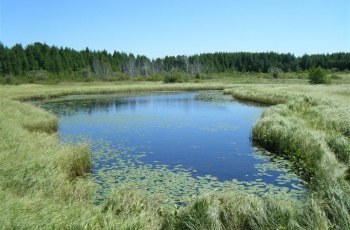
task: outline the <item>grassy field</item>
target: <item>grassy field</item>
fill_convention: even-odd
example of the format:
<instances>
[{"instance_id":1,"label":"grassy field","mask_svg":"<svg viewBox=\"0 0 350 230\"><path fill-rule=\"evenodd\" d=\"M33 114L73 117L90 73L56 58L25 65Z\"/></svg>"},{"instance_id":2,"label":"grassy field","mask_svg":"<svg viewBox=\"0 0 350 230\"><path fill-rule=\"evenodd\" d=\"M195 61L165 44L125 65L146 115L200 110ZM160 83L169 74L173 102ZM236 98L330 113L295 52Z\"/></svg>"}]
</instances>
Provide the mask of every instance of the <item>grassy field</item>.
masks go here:
<instances>
[{"instance_id":1,"label":"grassy field","mask_svg":"<svg viewBox=\"0 0 350 230\"><path fill-rule=\"evenodd\" d=\"M50 85L34 85L0 86L0 224L0 228L7 229L59 228L76 229L245 229L350 229L350 188L348 183L350 158L350 86L345 84L325 86L310 86L301 80L292 84L235 84L231 80L209 81L199 83L169 84L143 82L89 83ZM146 197L142 192L120 188L111 193L107 201L100 205L93 205L92 200L96 187L89 175L91 160L91 153L87 145L68 146L58 142L56 132L57 118L46 111L20 101L56 97L72 94L87 94L165 90L200 90L202 89L218 89L239 99L263 103L272 105L262 116L253 131L253 138L265 148L289 159L302 174L307 182L310 193L304 202L293 202L274 197L258 197L237 192L207 194L194 200L187 207L165 208L157 205L156 197Z\"/></svg>"}]
</instances>

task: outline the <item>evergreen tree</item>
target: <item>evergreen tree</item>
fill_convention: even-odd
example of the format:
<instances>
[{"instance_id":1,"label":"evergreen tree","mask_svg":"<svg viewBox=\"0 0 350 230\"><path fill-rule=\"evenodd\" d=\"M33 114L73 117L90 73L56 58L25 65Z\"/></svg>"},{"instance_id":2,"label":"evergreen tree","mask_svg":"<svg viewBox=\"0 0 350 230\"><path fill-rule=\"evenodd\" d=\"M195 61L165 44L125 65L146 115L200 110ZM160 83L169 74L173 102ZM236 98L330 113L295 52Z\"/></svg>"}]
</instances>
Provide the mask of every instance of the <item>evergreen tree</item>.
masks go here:
<instances>
[{"instance_id":1,"label":"evergreen tree","mask_svg":"<svg viewBox=\"0 0 350 230\"><path fill-rule=\"evenodd\" d=\"M181 72L193 74L207 73L212 74L224 72L238 71L243 72L262 72L267 73L273 68L277 68L285 72L296 71L301 70L306 71L318 66L324 69L329 69L342 71L346 70L350 70L350 53L342 53L311 55L304 55L301 57L296 57L290 53L284 54L280 54L272 52L266 53L251 53L247 52L229 53L221 52L187 56L182 55L174 56L168 56L151 60L145 56L129 54L117 52L109 53L105 50L101 51L92 51L87 48L85 50L79 51L67 48L60 48L36 42L23 48L19 43L9 48L0 43L0 76L15 75L15 76L24 75L29 71L35 71L42 70L54 75L70 74L85 71L91 72L98 77L107 78L112 72L121 72L131 76L140 75L147 75L151 73L158 73Z\"/></svg>"}]
</instances>

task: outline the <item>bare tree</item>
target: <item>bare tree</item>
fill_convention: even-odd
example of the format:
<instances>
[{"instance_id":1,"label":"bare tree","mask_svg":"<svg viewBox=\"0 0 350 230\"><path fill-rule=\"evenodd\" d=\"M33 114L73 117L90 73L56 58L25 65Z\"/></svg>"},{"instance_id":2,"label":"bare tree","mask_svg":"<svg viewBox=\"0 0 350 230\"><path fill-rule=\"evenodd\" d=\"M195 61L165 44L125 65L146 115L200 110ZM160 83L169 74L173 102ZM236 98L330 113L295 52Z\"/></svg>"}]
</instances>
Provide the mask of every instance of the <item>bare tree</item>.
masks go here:
<instances>
[{"instance_id":1,"label":"bare tree","mask_svg":"<svg viewBox=\"0 0 350 230\"><path fill-rule=\"evenodd\" d=\"M109 71L109 67L108 63L102 61L96 58L94 58L92 64L93 72L96 76L96 77L104 79L108 78Z\"/></svg>"},{"instance_id":2,"label":"bare tree","mask_svg":"<svg viewBox=\"0 0 350 230\"><path fill-rule=\"evenodd\" d=\"M200 74L201 72L201 65L198 57L197 56L194 60L193 65L192 63L191 73L194 74Z\"/></svg>"},{"instance_id":3,"label":"bare tree","mask_svg":"<svg viewBox=\"0 0 350 230\"><path fill-rule=\"evenodd\" d=\"M122 67L122 71L130 76L135 76L136 74L135 59L133 55L129 55L128 60L124 63Z\"/></svg>"},{"instance_id":4,"label":"bare tree","mask_svg":"<svg viewBox=\"0 0 350 230\"><path fill-rule=\"evenodd\" d=\"M188 57L184 55L183 58L186 69L186 72L188 75L189 71L189 58Z\"/></svg>"}]
</instances>

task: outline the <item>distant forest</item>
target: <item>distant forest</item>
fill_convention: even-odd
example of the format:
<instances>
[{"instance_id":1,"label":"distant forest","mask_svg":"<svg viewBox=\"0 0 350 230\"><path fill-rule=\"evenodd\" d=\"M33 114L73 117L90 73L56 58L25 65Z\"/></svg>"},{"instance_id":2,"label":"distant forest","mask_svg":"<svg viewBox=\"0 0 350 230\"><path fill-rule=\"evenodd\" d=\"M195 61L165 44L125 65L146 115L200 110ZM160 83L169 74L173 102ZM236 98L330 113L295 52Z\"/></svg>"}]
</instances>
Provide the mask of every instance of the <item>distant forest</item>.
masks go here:
<instances>
[{"instance_id":1,"label":"distant forest","mask_svg":"<svg viewBox=\"0 0 350 230\"><path fill-rule=\"evenodd\" d=\"M283 54L271 52L257 53L243 52L227 53L223 52L209 53L187 56L182 55L176 56L167 56L163 58L151 59L145 56L129 54L121 52L94 51L87 49L78 52L74 49L50 46L38 42L24 47L18 43L10 48L0 43L0 76L4 77L9 76L19 76L24 77L34 75L41 71L51 75L67 75L78 74L83 78L93 77L102 79L107 78L116 73L120 73L129 76L141 76L153 74L161 74L179 72L190 74L211 74L227 72L260 72L264 73L271 72L272 69L278 69L284 72L295 72L308 70L314 67L320 67L337 71L341 71L350 70L350 53L341 53L310 55L305 55L298 58L292 54Z\"/></svg>"}]
</instances>

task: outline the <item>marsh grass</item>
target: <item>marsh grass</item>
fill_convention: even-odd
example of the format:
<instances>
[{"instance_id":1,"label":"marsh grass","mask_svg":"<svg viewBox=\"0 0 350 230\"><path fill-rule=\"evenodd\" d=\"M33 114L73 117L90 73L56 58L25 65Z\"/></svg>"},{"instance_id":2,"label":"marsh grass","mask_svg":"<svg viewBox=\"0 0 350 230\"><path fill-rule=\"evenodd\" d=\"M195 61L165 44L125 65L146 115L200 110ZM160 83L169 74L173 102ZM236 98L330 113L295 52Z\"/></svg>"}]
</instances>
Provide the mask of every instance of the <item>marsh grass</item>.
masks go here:
<instances>
[{"instance_id":1,"label":"marsh grass","mask_svg":"<svg viewBox=\"0 0 350 230\"><path fill-rule=\"evenodd\" d=\"M159 91L174 91L213 90L223 90L227 84L215 82L201 83L182 83L166 84L158 82L154 83L146 82L119 82L110 84L102 83L92 83L88 84L77 83L53 85L36 85L0 86L0 90L3 97L19 100L33 100L55 98L70 95L79 95L100 94L121 93L136 92Z\"/></svg>"},{"instance_id":2,"label":"marsh grass","mask_svg":"<svg viewBox=\"0 0 350 230\"><path fill-rule=\"evenodd\" d=\"M192 205L183 209L167 218L163 224L163 229L249 229L329 229L331 226L326 216L323 212L319 212L318 201L314 199L308 200L305 204L293 203L275 197L257 197L252 195L248 195L237 192L229 193L214 193L203 196L194 201Z\"/></svg>"},{"instance_id":3,"label":"marsh grass","mask_svg":"<svg viewBox=\"0 0 350 230\"><path fill-rule=\"evenodd\" d=\"M65 169L70 178L73 179L77 177L83 177L89 174L91 171L92 163L91 165L92 159L91 161L92 154L89 147L86 145L76 145L78 146L74 146L73 151L67 152L66 156L65 154L63 161L66 163L64 165L66 169Z\"/></svg>"},{"instance_id":4,"label":"marsh grass","mask_svg":"<svg viewBox=\"0 0 350 230\"><path fill-rule=\"evenodd\" d=\"M158 214L158 206L154 205L151 198L141 195L143 193L132 191L111 193L110 198L106 204L95 206L95 197L97 186L92 180L90 175L91 167L91 153L88 145L84 144L73 146L59 143L55 132L57 127L57 117L35 106L14 100L23 100L37 98L50 98L70 94L123 92L138 91L167 90L219 89L224 87L217 84L210 85L194 85L188 84L183 86L176 84L167 87L157 84L144 86L140 85L75 87L67 86L48 87L35 85L11 86L2 86L0 104L0 199L0 229L117 229L158 229L162 220ZM122 209L121 213L116 213L118 209Z\"/></svg>"},{"instance_id":5,"label":"marsh grass","mask_svg":"<svg viewBox=\"0 0 350 230\"><path fill-rule=\"evenodd\" d=\"M310 215L315 215L324 216L328 223L322 228L349 229L350 217L349 212L350 188L347 179L349 177L348 172L350 151L349 146L349 133L350 117L349 102L346 96L350 89L348 85L338 86L324 86L320 87L308 86L294 86L278 85L261 87L257 85L253 86L233 88L225 91L237 97L255 101L265 100L269 104L280 104L265 111L253 130L253 138L264 147L291 160L309 183L308 185L310 193L307 203L309 207L302 209Z\"/></svg>"},{"instance_id":6,"label":"marsh grass","mask_svg":"<svg viewBox=\"0 0 350 230\"><path fill-rule=\"evenodd\" d=\"M138 85L128 83L117 85L100 85L92 84L45 86L35 85L1 86L0 115L0 228L5 229L349 229L350 189L347 179L349 163L350 109L350 89L347 85L331 86L284 85L224 85L219 83L173 84L149 83ZM87 145L70 146L58 142L55 132L57 125L57 118L45 111L34 106L13 100L24 100L49 98L72 94L87 94L163 90L225 89L224 92L240 99L274 105L265 112L254 128L253 138L262 145L278 154L289 159L308 181L309 196L301 202L286 200L277 196L258 197L233 190L226 193L211 193L195 199L192 203L185 207L165 208L157 205L157 197L145 195L142 191L126 188L116 188L105 202L99 205L94 204L97 185L93 183L89 174L91 167L91 154Z\"/></svg>"}]
</instances>

